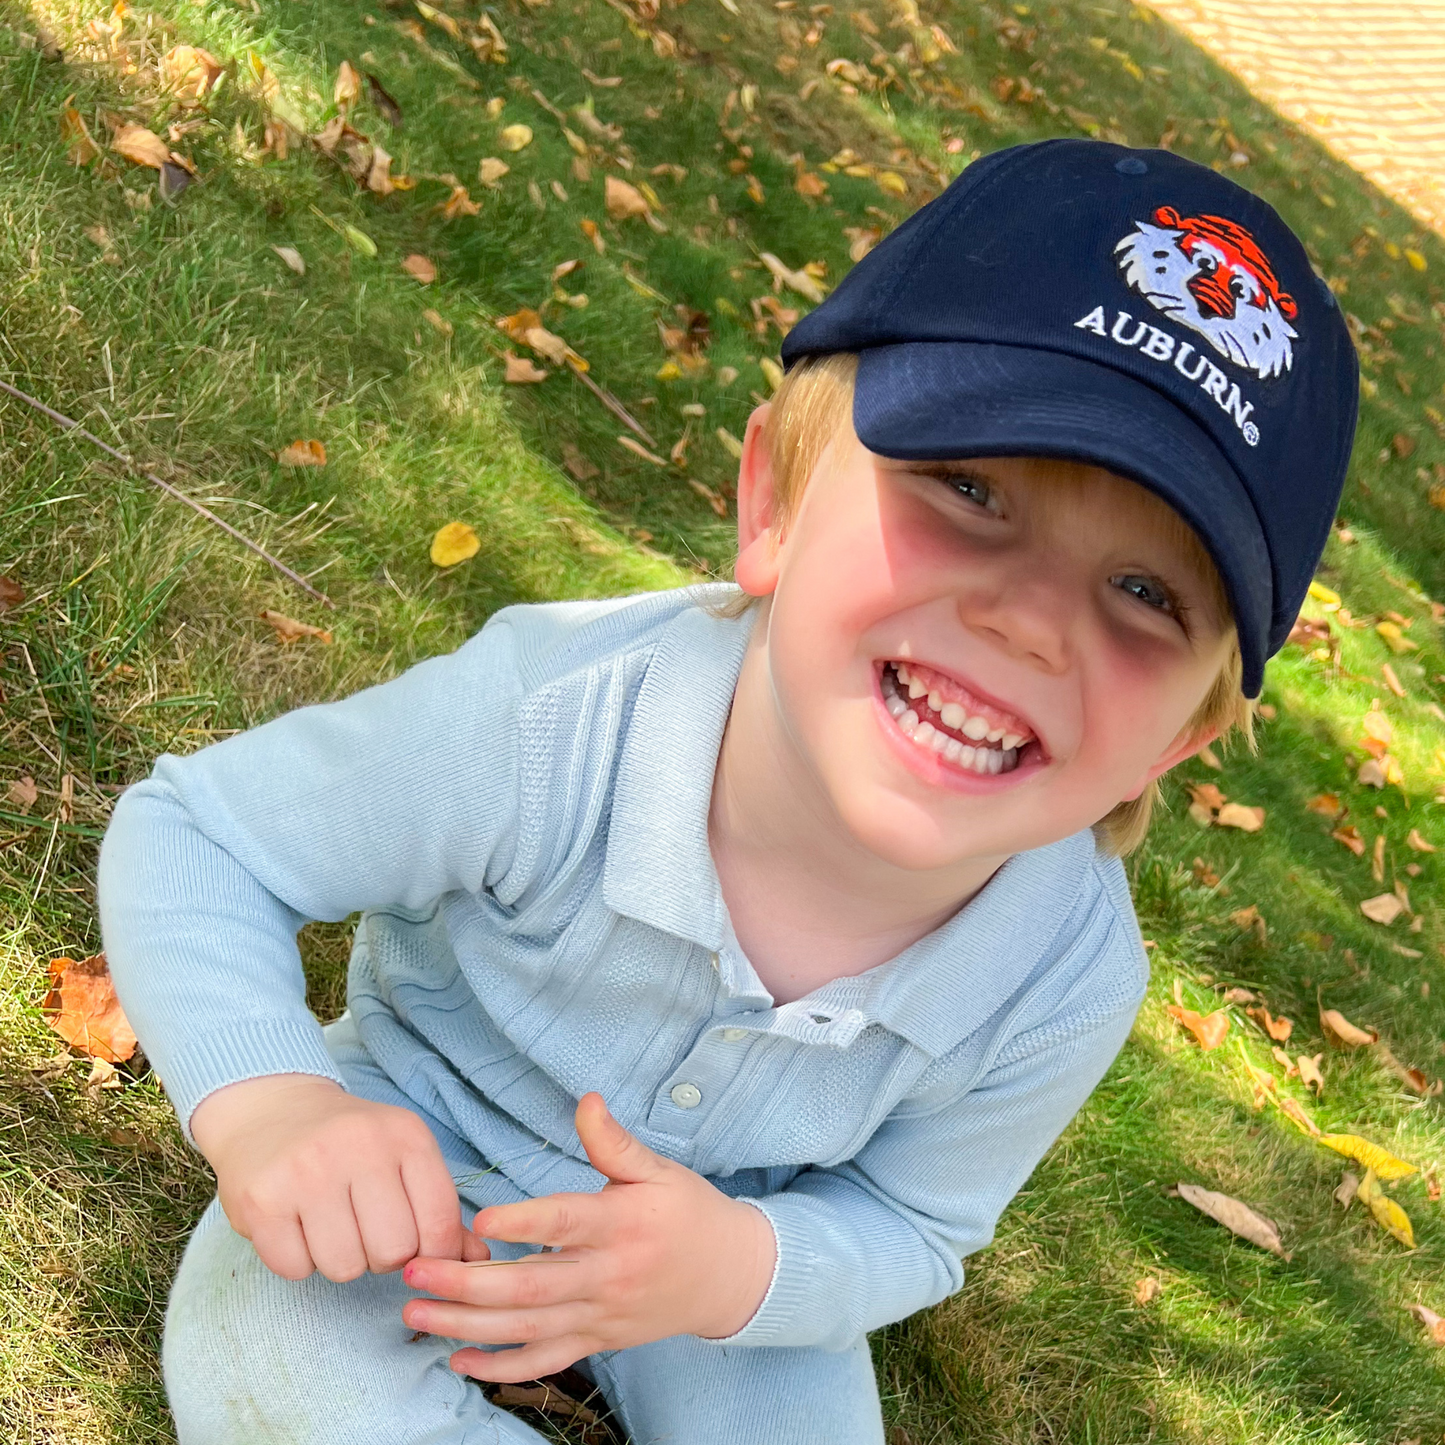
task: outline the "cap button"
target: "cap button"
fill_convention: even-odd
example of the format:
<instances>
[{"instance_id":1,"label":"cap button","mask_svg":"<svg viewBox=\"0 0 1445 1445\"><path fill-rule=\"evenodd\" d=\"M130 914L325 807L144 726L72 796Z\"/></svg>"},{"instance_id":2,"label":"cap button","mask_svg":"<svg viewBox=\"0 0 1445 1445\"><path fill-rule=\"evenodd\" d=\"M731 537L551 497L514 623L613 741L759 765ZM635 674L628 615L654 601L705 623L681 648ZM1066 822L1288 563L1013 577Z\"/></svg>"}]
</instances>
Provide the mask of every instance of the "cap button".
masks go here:
<instances>
[{"instance_id":1,"label":"cap button","mask_svg":"<svg viewBox=\"0 0 1445 1445\"><path fill-rule=\"evenodd\" d=\"M1136 156L1126 156L1115 163L1114 169L1121 174L1132 176L1140 176L1148 173L1149 167L1144 160Z\"/></svg>"}]
</instances>

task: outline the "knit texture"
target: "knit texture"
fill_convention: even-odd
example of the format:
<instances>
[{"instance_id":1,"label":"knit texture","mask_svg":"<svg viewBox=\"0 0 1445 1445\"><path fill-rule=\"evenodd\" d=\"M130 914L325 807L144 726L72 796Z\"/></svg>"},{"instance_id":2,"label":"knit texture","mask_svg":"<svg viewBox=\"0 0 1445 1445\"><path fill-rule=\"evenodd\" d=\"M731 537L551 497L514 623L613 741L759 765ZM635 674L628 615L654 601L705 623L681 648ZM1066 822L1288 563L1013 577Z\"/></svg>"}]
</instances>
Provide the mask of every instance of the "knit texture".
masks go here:
<instances>
[{"instance_id":1,"label":"knit texture","mask_svg":"<svg viewBox=\"0 0 1445 1445\"><path fill-rule=\"evenodd\" d=\"M349 976L350 1027L371 1064L434 1129L448 1152L487 1161L525 1195L601 1187L572 1126L577 1098L594 1088L640 1140L766 1212L780 1247L767 1299L731 1344L849 1349L861 1334L941 1299L962 1284L962 1257L990 1242L998 1215L1122 1047L1143 994L1147 967L1120 866L1086 832L1009 860L966 909L890 962L777 1007L734 938L706 840L716 759L753 618L721 619L705 607L727 593L714 585L609 602L507 608L459 650L341 702L302 709L184 759L167 756L119 801L100 856L100 902L106 952L126 1012L184 1123L206 1095L236 1080L284 1072L314 1073L354 1086L307 1009L295 936L303 921L361 913Z\"/></svg>"}]
</instances>

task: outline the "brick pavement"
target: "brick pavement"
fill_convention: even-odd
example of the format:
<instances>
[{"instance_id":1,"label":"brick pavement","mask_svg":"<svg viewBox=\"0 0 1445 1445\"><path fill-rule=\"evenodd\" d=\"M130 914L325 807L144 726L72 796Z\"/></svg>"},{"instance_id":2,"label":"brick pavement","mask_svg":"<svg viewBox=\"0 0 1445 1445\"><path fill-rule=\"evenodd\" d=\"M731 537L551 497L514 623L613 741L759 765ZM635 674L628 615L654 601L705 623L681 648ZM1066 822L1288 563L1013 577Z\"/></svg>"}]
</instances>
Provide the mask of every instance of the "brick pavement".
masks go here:
<instances>
[{"instance_id":1,"label":"brick pavement","mask_svg":"<svg viewBox=\"0 0 1445 1445\"><path fill-rule=\"evenodd\" d=\"M1148 0L1148 5L1235 73L1258 96L1315 137L1426 223L1445 235L1445 0Z\"/></svg>"}]
</instances>

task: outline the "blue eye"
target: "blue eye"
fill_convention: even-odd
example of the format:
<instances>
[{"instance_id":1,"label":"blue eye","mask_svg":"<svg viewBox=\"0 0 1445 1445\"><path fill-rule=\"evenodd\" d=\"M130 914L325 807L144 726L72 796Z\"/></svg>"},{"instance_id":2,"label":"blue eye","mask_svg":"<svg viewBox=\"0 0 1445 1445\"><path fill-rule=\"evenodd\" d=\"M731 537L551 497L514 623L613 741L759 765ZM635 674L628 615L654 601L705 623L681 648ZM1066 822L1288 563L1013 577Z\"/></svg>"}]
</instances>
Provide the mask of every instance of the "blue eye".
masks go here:
<instances>
[{"instance_id":1,"label":"blue eye","mask_svg":"<svg viewBox=\"0 0 1445 1445\"><path fill-rule=\"evenodd\" d=\"M1148 606L1172 615L1177 609L1174 599L1164 586L1155 579L1141 574L1120 574L1110 579L1113 584L1131 596Z\"/></svg>"},{"instance_id":2,"label":"blue eye","mask_svg":"<svg viewBox=\"0 0 1445 1445\"><path fill-rule=\"evenodd\" d=\"M973 475L956 473L943 473L942 478L950 488L960 496L985 509L989 508L993 501L993 489L987 482Z\"/></svg>"}]
</instances>

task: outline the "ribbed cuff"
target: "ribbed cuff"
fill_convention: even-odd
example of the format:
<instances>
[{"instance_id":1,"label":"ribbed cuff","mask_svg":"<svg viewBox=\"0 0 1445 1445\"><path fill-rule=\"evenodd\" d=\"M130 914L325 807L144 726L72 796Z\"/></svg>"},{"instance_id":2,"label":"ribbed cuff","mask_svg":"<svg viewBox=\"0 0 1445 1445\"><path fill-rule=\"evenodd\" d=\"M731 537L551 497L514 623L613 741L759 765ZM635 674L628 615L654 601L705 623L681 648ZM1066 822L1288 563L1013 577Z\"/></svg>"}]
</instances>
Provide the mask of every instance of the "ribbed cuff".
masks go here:
<instances>
[{"instance_id":1,"label":"ribbed cuff","mask_svg":"<svg viewBox=\"0 0 1445 1445\"><path fill-rule=\"evenodd\" d=\"M194 1145L189 1123L196 1108L207 1096L230 1084L261 1077L284 1074L303 1074L324 1077L344 1086L340 1073L325 1047L320 1026L313 1019L306 1022L269 1021L239 1024L219 1033L184 1039L184 1047L149 1058L175 1109L186 1139Z\"/></svg>"},{"instance_id":2,"label":"ribbed cuff","mask_svg":"<svg viewBox=\"0 0 1445 1445\"><path fill-rule=\"evenodd\" d=\"M796 1218L785 1197L775 1195L764 1199L740 1198L766 1215L773 1229L776 1247L774 1271L767 1292L751 1320L735 1334L711 1342L722 1345L747 1346L796 1346L817 1344L829 1330L813 1328L809 1315L817 1311L818 1258L811 1239L817 1224L805 1218Z\"/></svg>"}]
</instances>

